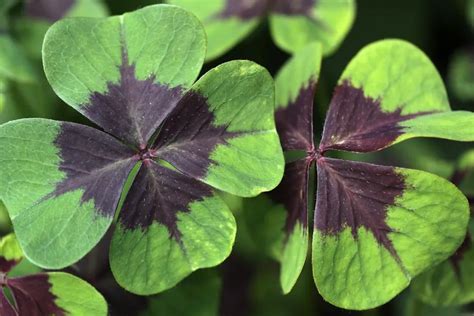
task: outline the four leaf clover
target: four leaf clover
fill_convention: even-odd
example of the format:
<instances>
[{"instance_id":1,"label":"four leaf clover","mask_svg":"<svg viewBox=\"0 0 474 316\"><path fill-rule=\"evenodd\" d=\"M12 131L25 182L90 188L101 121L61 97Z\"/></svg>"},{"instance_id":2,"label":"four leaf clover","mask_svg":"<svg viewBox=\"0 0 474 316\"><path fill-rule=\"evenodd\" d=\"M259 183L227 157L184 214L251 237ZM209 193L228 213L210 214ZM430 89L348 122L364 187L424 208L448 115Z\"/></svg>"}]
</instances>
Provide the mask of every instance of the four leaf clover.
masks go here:
<instances>
[{"instance_id":1,"label":"four leaf clover","mask_svg":"<svg viewBox=\"0 0 474 316\"><path fill-rule=\"evenodd\" d=\"M332 151L347 151L359 153L374 152L414 137L432 137L463 141L474 141L474 114L466 111L451 112L443 82L429 59L416 47L401 40L384 40L367 46L351 61L342 75L331 101L319 146L315 146L313 136L313 100L319 72L322 50L318 44L310 45L293 57L277 77L277 126L285 151L306 151L306 157L287 163L284 179L273 195L276 200L284 205L288 213L286 228L287 236L282 259L281 281L284 292L289 292L298 278L306 257L308 233L308 181L311 166L317 165L317 188L312 247L312 262L314 278L319 291L326 300L337 306L350 309L366 309L378 306L391 299L407 286L412 278L428 268L448 258L464 240L469 216L469 206L466 198L451 182L430 173L402 168L336 159L327 155Z\"/></svg>"},{"instance_id":2,"label":"four leaf clover","mask_svg":"<svg viewBox=\"0 0 474 316\"><path fill-rule=\"evenodd\" d=\"M110 264L115 277L124 288L138 294L152 294L170 288L196 269L217 265L229 255L235 236L235 221L227 206L214 192L213 188L242 196L253 196L272 189L280 182L283 173L284 161L274 121L274 85L270 74L263 68L249 61L234 61L216 67L195 83L206 53L205 33L198 19L182 9L167 5L153 5L134 12L105 19L84 18L64 19L53 25L46 35L43 48L43 62L46 75L56 94L102 129L77 124L41 119L26 119L10 122L0 127L0 146L3 150L0 174L0 196L9 211L17 237L28 258L41 267L62 268L76 262L95 246L117 217L110 250Z\"/></svg>"}]
</instances>

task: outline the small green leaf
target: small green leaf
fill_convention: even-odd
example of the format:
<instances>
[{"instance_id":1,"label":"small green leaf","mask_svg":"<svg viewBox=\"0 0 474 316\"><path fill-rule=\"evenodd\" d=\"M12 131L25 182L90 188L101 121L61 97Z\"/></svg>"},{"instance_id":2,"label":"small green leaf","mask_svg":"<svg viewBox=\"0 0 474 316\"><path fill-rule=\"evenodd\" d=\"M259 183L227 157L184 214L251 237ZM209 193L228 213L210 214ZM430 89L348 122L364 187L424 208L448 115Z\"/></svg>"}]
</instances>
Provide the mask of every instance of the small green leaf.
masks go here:
<instances>
[{"instance_id":1,"label":"small green leaf","mask_svg":"<svg viewBox=\"0 0 474 316\"><path fill-rule=\"evenodd\" d=\"M293 58L288 61L276 77L276 122L283 149L287 151L296 150L310 151L314 148L313 133L313 100L321 66L322 50L320 43L311 43L296 53ZM286 163L283 180L271 195L276 202L282 203L287 213L287 218L285 226L285 240L281 260L281 269L280 278L282 289L285 294L290 292L297 280L305 262L308 245L308 193L310 166L304 159Z\"/></svg>"},{"instance_id":2,"label":"small green leaf","mask_svg":"<svg viewBox=\"0 0 474 316\"><path fill-rule=\"evenodd\" d=\"M0 272L4 273L8 272L23 259L24 256L19 244L14 234L12 233L3 237L0 241Z\"/></svg>"},{"instance_id":3,"label":"small green leaf","mask_svg":"<svg viewBox=\"0 0 474 316\"><path fill-rule=\"evenodd\" d=\"M308 243L309 235L307 227L303 227L302 223L297 223L293 229L288 235L285 244L281 260L280 283L284 294L288 294L292 289L296 283L305 264L308 250Z\"/></svg>"},{"instance_id":4,"label":"small green leaf","mask_svg":"<svg viewBox=\"0 0 474 316\"><path fill-rule=\"evenodd\" d=\"M285 51L290 53L294 53L301 49L309 43L318 41L322 44L324 55L330 55L337 49L349 31L355 19L356 5L354 0L317 0L308 15L289 15L276 12L270 15L270 24L273 38L278 46Z\"/></svg>"}]
</instances>

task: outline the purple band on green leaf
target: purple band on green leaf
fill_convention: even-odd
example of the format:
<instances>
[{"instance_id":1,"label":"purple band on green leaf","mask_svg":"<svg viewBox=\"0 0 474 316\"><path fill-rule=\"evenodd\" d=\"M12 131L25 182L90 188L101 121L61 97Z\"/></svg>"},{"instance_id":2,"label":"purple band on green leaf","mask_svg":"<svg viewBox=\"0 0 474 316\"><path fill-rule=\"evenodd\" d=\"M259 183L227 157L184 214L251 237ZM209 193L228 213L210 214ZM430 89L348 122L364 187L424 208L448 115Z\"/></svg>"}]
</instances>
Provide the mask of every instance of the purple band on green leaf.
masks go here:
<instances>
[{"instance_id":1,"label":"purple band on green leaf","mask_svg":"<svg viewBox=\"0 0 474 316\"><path fill-rule=\"evenodd\" d=\"M206 174L211 163L210 155L216 148L220 144L226 144L228 140L241 134L237 132L229 132L226 125L216 126L214 120L214 115L210 110L210 106L205 98L197 92L189 91L182 99L167 119L163 125L154 144L154 148L156 148L156 156L167 161L180 171L192 177L199 179L203 178Z\"/></svg>"},{"instance_id":2,"label":"purple band on green leaf","mask_svg":"<svg viewBox=\"0 0 474 316\"><path fill-rule=\"evenodd\" d=\"M315 0L275 0L272 6L271 10L276 13L287 15L301 15L312 16L312 10L318 1Z\"/></svg>"},{"instance_id":3,"label":"purple band on green leaf","mask_svg":"<svg viewBox=\"0 0 474 316\"><path fill-rule=\"evenodd\" d=\"M297 98L286 107L278 109L275 114L277 129L281 140L282 146L285 151L294 150L301 150L310 151L314 148L313 135L313 103L316 87L316 82L311 82L305 87L301 88Z\"/></svg>"},{"instance_id":4,"label":"purple band on green leaf","mask_svg":"<svg viewBox=\"0 0 474 316\"><path fill-rule=\"evenodd\" d=\"M104 216L113 216L119 200L123 186L130 172L138 159L132 157L136 154L130 149L109 135L91 127L70 123L62 123L55 144L60 150L61 163L59 169L66 174L65 179L58 184L55 191L45 199L79 189L83 189L82 203L93 200L97 210Z\"/></svg>"},{"instance_id":5,"label":"purple band on green leaf","mask_svg":"<svg viewBox=\"0 0 474 316\"><path fill-rule=\"evenodd\" d=\"M311 15L311 11L316 3L316 0L254 0L249 2L240 0L226 0L226 6L219 16L226 18L233 17L237 17L243 20L246 20L264 16L270 12L286 15Z\"/></svg>"},{"instance_id":6,"label":"purple band on green leaf","mask_svg":"<svg viewBox=\"0 0 474 316\"><path fill-rule=\"evenodd\" d=\"M396 199L404 192L405 186L403 177L395 172L395 168L364 163L327 158L320 158L317 163L318 179L318 189L316 201L315 222L315 227L325 235L337 235L346 227L351 228L353 238L358 239L358 229L362 227L371 232L377 241L396 257L396 252L392 243L388 236L391 230L386 221L388 207L394 204Z\"/></svg>"},{"instance_id":7,"label":"purple band on green leaf","mask_svg":"<svg viewBox=\"0 0 474 316\"><path fill-rule=\"evenodd\" d=\"M8 272L15 266L20 262L16 260L8 260L3 257L0 257L0 271L4 273L6 273Z\"/></svg>"},{"instance_id":8,"label":"purple band on green leaf","mask_svg":"<svg viewBox=\"0 0 474 316\"><path fill-rule=\"evenodd\" d=\"M51 292L51 285L48 281L48 275L45 273L17 278L13 278L9 280L8 284L13 294L18 310L19 315L26 315L37 316L50 315L61 316L66 314L63 309L56 305L55 301L56 297Z\"/></svg>"},{"instance_id":9,"label":"purple band on green leaf","mask_svg":"<svg viewBox=\"0 0 474 316\"><path fill-rule=\"evenodd\" d=\"M227 0L226 5L224 9L219 15L224 18L235 17L245 20L251 19L256 17L260 17L266 14L268 5L268 0L261 0L251 1L249 6L249 3L241 0Z\"/></svg>"},{"instance_id":10,"label":"purple band on green leaf","mask_svg":"<svg viewBox=\"0 0 474 316\"><path fill-rule=\"evenodd\" d=\"M213 195L212 189L208 186L189 177L181 174L176 171L162 166L153 161L149 160L144 162L139 172L134 181L134 184L127 196L119 218L124 227L130 229L139 229L146 230L155 221L167 227L171 238L179 241L181 234L177 226L177 212L189 212L188 206L193 202L202 200L206 197Z\"/></svg>"},{"instance_id":11,"label":"purple band on green leaf","mask_svg":"<svg viewBox=\"0 0 474 316\"><path fill-rule=\"evenodd\" d=\"M120 67L120 80L118 84L108 82L107 93L103 94L95 92L91 95L89 104L85 105L86 116L103 128L105 131L115 136L129 144L141 149L144 149L156 130L162 123L181 98L183 93L181 88L170 88L165 85L156 83L154 74L145 80L138 80L135 73L135 66L129 64L127 53L124 49L122 52L122 64Z\"/></svg>"},{"instance_id":12,"label":"purple band on green leaf","mask_svg":"<svg viewBox=\"0 0 474 316\"><path fill-rule=\"evenodd\" d=\"M331 150L338 150L358 152L370 152L379 150L387 147L393 143L398 137L404 133L403 128L399 123L427 113L419 113L411 115L401 115L401 108L391 112L383 112L380 106L380 100L375 100L369 97L366 97L363 90L353 87L350 82L345 81L336 88L327 115L320 147L322 151Z\"/></svg>"},{"instance_id":13,"label":"purple band on green leaf","mask_svg":"<svg viewBox=\"0 0 474 316\"><path fill-rule=\"evenodd\" d=\"M288 213L285 226L285 230L287 233L291 233L296 224L299 222L306 228L308 224L308 215L307 211L308 207L308 192L309 170L312 162L303 159L286 164L285 173L282 181L277 188L270 193L273 200L284 205L287 212Z\"/></svg>"}]
</instances>

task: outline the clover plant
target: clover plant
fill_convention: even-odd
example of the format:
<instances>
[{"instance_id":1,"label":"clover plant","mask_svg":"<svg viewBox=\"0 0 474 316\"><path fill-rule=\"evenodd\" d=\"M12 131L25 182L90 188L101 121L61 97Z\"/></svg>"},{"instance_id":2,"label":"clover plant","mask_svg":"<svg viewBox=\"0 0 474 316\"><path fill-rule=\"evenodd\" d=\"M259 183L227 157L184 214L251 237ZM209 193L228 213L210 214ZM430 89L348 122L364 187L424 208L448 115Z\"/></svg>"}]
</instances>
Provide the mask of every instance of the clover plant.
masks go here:
<instances>
[{"instance_id":1,"label":"clover plant","mask_svg":"<svg viewBox=\"0 0 474 316\"><path fill-rule=\"evenodd\" d=\"M214 59L229 50L254 30L265 17L269 16L271 32L275 43L283 50L290 53L294 53L310 42L317 41L322 42L324 54L331 54L340 44L352 25L355 15L355 4L353 0L253 0L246 1L238 0L209 0L205 1L185 0L167 0L168 3L178 5L196 14L202 21L208 34L209 44L207 59Z\"/></svg>"},{"instance_id":2,"label":"clover plant","mask_svg":"<svg viewBox=\"0 0 474 316\"><path fill-rule=\"evenodd\" d=\"M5 316L28 315L34 316L49 315L107 315L107 304L105 300L99 292L86 282L70 274L62 272L46 272L28 275L14 277L10 276L10 271L24 259L22 251L14 235L11 234L4 237L0 240L0 284L2 291L0 291L0 315ZM8 289L11 296L6 295L5 289Z\"/></svg>"},{"instance_id":3,"label":"clover plant","mask_svg":"<svg viewBox=\"0 0 474 316\"><path fill-rule=\"evenodd\" d=\"M211 70L194 83L200 71L206 53L206 40L204 30L197 18L180 8L167 5L153 5L134 12L108 18L78 18L64 19L54 24L46 34L43 49L44 70L52 87L60 98L95 123L95 127L43 119L24 119L7 123L0 127L0 146L3 150L0 174L0 196L8 210L19 241L28 259L44 268L63 268L77 261L94 247L117 217L110 249L110 263L113 274L120 285L135 294L152 294L170 288L196 269L214 266L223 261L230 253L236 230L234 218L225 204L213 189L217 189L241 196L253 196L272 189L280 182L283 173L284 161L274 121L274 86L272 78L264 68L250 61L234 61L223 64Z\"/></svg>"},{"instance_id":4,"label":"clover plant","mask_svg":"<svg viewBox=\"0 0 474 316\"><path fill-rule=\"evenodd\" d=\"M337 306L350 309L366 309L375 307L387 302L409 285L412 278L429 268L445 260L458 248L465 238L469 215L469 205L465 196L450 182L440 177L423 171L337 159L330 156L332 151L345 151L363 153L378 151L410 138L430 137L461 141L474 141L474 113L463 111L451 111L444 85L437 71L428 58L415 46L400 40L384 40L366 46L356 55L343 72L331 100L319 146L315 144L313 134L313 100L318 79L322 50L318 44L310 45L294 56L277 77L276 120L284 151L306 151L305 157L287 163L283 181L273 194L274 199L286 206L288 214L286 225L287 239L282 257L281 282L284 292L289 292L295 283L306 257L308 233L308 182L311 166L316 165L317 188L312 245L312 264L314 278L319 291L326 300Z\"/></svg>"}]
</instances>

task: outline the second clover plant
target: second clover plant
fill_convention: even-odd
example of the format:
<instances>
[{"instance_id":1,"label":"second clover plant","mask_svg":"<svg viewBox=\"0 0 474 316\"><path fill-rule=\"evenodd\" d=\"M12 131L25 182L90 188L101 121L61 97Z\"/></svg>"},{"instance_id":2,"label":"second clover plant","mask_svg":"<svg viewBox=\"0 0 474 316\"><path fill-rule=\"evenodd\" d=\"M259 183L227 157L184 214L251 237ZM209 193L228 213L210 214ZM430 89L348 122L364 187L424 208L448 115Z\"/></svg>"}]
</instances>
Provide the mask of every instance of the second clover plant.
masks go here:
<instances>
[{"instance_id":1,"label":"second clover plant","mask_svg":"<svg viewBox=\"0 0 474 316\"><path fill-rule=\"evenodd\" d=\"M19 241L27 256L33 263L46 268L63 268L79 260L96 245L117 217L110 249L110 264L116 280L129 291L139 294L152 294L170 288L196 269L218 265L229 255L235 236L235 221L227 206L215 193L214 188L241 196L253 196L272 189L280 182L283 172L283 157L274 121L274 85L271 77L265 69L249 61L233 61L214 68L195 83L206 55L206 37L200 22L192 15L174 6L154 5L125 15L106 18L83 18L65 19L53 25L46 34L43 49L43 62L46 75L56 94L71 106L95 123L96 127L42 119L26 119L10 122L0 127L0 146L3 150L0 174L0 196L9 212Z\"/></svg>"},{"instance_id":2,"label":"second clover plant","mask_svg":"<svg viewBox=\"0 0 474 316\"><path fill-rule=\"evenodd\" d=\"M284 292L289 292L295 283L305 262L308 240L308 184L311 167L316 166L317 188L312 247L312 265L314 278L320 294L333 305L349 309L368 309L384 304L406 288L415 276L448 258L461 244L465 238L469 216L469 205L465 196L449 181L423 171L337 159L330 157L332 151L347 151L361 153L378 151L405 140L416 137L431 137L462 141L474 141L474 114L466 111L451 111L444 85L437 71L428 58L415 46L401 40L384 40L369 45L360 51L344 71L332 98L319 145L315 144L313 134L313 101L321 62L322 50L318 44L310 45L295 55L280 73L276 81L277 95L276 121L285 151L305 151L307 156L287 163L283 181L271 195L287 209L286 240L282 257L281 284Z\"/></svg>"}]
</instances>

